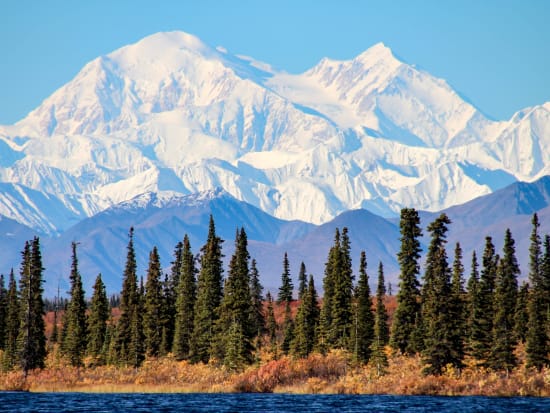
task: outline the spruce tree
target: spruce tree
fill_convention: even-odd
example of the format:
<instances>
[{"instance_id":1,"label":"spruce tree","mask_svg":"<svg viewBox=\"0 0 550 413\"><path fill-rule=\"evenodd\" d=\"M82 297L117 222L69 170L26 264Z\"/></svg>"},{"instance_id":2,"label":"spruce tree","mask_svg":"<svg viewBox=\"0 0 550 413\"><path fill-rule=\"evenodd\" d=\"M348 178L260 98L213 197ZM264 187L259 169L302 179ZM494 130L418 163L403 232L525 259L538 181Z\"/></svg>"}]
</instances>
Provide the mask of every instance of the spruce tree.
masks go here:
<instances>
[{"instance_id":1,"label":"spruce tree","mask_svg":"<svg viewBox=\"0 0 550 413\"><path fill-rule=\"evenodd\" d=\"M482 261L482 268L477 291L477 301L475 311L474 330L472 333L470 344L471 354L480 364L487 365L493 342L493 324L495 311L494 306L494 298L499 257L495 254L495 250L491 237L487 236Z\"/></svg>"},{"instance_id":2,"label":"spruce tree","mask_svg":"<svg viewBox=\"0 0 550 413\"><path fill-rule=\"evenodd\" d=\"M252 340L256 332L250 322L253 312L252 301L250 291L250 281L248 243L246 231L242 228L236 233L235 246L235 251L230 261L228 275L225 283L224 294L220 307L220 316L217 326L218 333L215 345L215 354L219 360L223 360L225 365L234 368L240 368L244 365L236 365L237 361L247 363L252 362ZM240 337L242 342L236 344L235 337L228 337L228 331L232 331ZM230 355L230 359L226 358Z\"/></svg>"},{"instance_id":3,"label":"spruce tree","mask_svg":"<svg viewBox=\"0 0 550 413\"><path fill-rule=\"evenodd\" d=\"M77 243L72 241L72 251L70 281L71 285L69 302L65 316L65 322L66 330L62 346L63 352L73 366L82 366L87 346L87 330L86 309L85 294L83 288L81 276L78 269L77 248Z\"/></svg>"},{"instance_id":4,"label":"spruce tree","mask_svg":"<svg viewBox=\"0 0 550 413\"><path fill-rule=\"evenodd\" d=\"M543 251L542 258L540 266L540 279L541 285L542 295L545 299L543 303L543 307L546 308L545 327L546 331L550 334L550 236L548 233L544 238L543 247ZM550 339L550 336L547 338Z\"/></svg>"},{"instance_id":5,"label":"spruce tree","mask_svg":"<svg viewBox=\"0 0 550 413\"><path fill-rule=\"evenodd\" d=\"M541 264L542 285L543 285L545 291L550 291L550 234L546 234L544 238L543 247L543 252ZM547 299L550 300L550 295Z\"/></svg>"},{"instance_id":6,"label":"spruce tree","mask_svg":"<svg viewBox=\"0 0 550 413\"><path fill-rule=\"evenodd\" d=\"M355 315L355 327L353 336L354 346L353 351L354 357L357 362L364 363L368 362L371 354L371 347L374 335L374 315L372 309L372 301L369 283L369 278L367 272L367 263L365 251L362 251L360 255L359 274L358 283L355 292L355 304L356 308Z\"/></svg>"},{"instance_id":7,"label":"spruce tree","mask_svg":"<svg viewBox=\"0 0 550 413\"><path fill-rule=\"evenodd\" d=\"M494 305L495 311L493 323L493 342L490 355L490 366L497 370L504 370L508 372L517 365L517 361L514 352L517 341L514 329L515 323L514 311L516 310L518 286L517 279L520 273L520 271L515 254L515 243L509 229L506 229L505 236L502 259L499 260L494 299Z\"/></svg>"},{"instance_id":8,"label":"spruce tree","mask_svg":"<svg viewBox=\"0 0 550 413\"><path fill-rule=\"evenodd\" d=\"M294 336L291 345L291 352L298 357L305 358L312 352L316 344L316 327L318 323L319 315L319 309L317 299L317 295L312 274L304 282L302 274L306 273L305 265L302 262L300 273L300 289L302 292L300 295L300 301L294 322Z\"/></svg>"},{"instance_id":9,"label":"spruce tree","mask_svg":"<svg viewBox=\"0 0 550 413\"><path fill-rule=\"evenodd\" d=\"M261 285L259 272L258 272L256 260L252 258L250 269L250 291L252 303L252 311L250 323L251 323L251 328L256 337L260 338L265 329L265 320L263 306L263 286ZM259 340L257 344L261 344Z\"/></svg>"},{"instance_id":10,"label":"spruce tree","mask_svg":"<svg viewBox=\"0 0 550 413\"><path fill-rule=\"evenodd\" d=\"M386 295L386 291L384 283L384 271L382 262L379 262L378 273L378 282L376 296L376 307L375 316L377 320L378 324L375 326L376 330L376 334L378 335L380 343L384 346L389 343L390 335L388 324L389 317L387 313L386 308L384 304L384 299Z\"/></svg>"},{"instance_id":11,"label":"spruce tree","mask_svg":"<svg viewBox=\"0 0 550 413\"><path fill-rule=\"evenodd\" d=\"M305 262L301 262L300 268L298 276L298 296L299 300L302 300L305 293L306 293L307 289L307 280L306 267L304 263Z\"/></svg>"},{"instance_id":12,"label":"spruce tree","mask_svg":"<svg viewBox=\"0 0 550 413\"><path fill-rule=\"evenodd\" d=\"M546 329L547 310L546 303L548 298L545 295L543 278L541 269L542 263L541 239L538 232L540 225L536 212L532 219L532 225L533 227L530 238L529 259L529 279L531 286L531 296L529 301L528 310L529 317L527 334L526 339L526 350L527 366L539 369L549 364L548 353L549 353L548 336Z\"/></svg>"},{"instance_id":13,"label":"spruce tree","mask_svg":"<svg viewBox=\"0 0 550 413\"><path fill-rule=\"evenodd\" d=\"M309 279L307 284L308 288L304 298L306 302L306 350L308 354L312 352L317 345L317 339L316 334L320 316L320 310L318 300L318 296L314 281L313 275L309 274Z\"/></svg>"},{"instance_id":14,"label":"spruce tree","mask_svg":"<svg viewBox=\"0 0 550 413\"><path fill-rule=\"evenodd\" d=\"M450 345L453 358L457 360L463 360L465 353L465 349L467 337L467 315L466 294L464 288L464 267L462 263L462 249L458 241L455 246L453 266L452 267L451 294L449 300L451 325Z\"/></svg>"},{"instance_id":15,"label":"spruce tree","mask_svg":"<svg viewBox=\"0 0 550 413\"><path fill-rule=\"evenodd\" d=\"M92 357L94 364L103 365L106 361L106 354L105 343L107 339L107 323L111 313L108 299L106 293L106 289L102 280L101 273L97 275L93 288L93 292L91 300L90 311L88 318L88 342L87 351L88 355Z\"/></svg>"},{"instance_id":16,"label":"spruce tree","mask_svg":"<svg viewBox=\"0 0 550 413\"><path fill-rule=\"evenodd\" d=\"M451 296L451 289L450 270L447 260L447 255L445 250L447 227L452 221L444 214L442 214L434 221L427 228L431 235L431 239L426 260L426 269L422 294L422 319L425 330L424 348L422 354L423 370L424 374L441 374L448 364L458 367L462 365L462 359L453 349L453 311Z\"/></svg>"},{"instance_id":17,"label":"spruce tree","mask_svg":"<svg viewBox=\"0 0 550 413\"><path fill-rule=\"evenodd\" d=\"M283 262L283 271L281 277L281 286L279 287L278 302L280 304L284 304L284 317L282 327L283 335L281 345L281 350L284 354L288 354L291 348L291 344L294 339L294 320L292 319L291 308L291 303L293 299L293 285L290 273L288 256L285 251Z\"/></svg>"},{"instance_id":18,"label":"spruce tree","mask_svg":"<svg viewBox=\"0 0 550 413\"><path fill-rule=\"evenodd\" d=\"M5 350L6 334L6 330L7 310L8 312L7 303L7 291L5 285L4 275L0 273L0 350Z\"/></svg>"},{"instance_id":19,"label":"spruce tree","mask_svg":"<svg viewBox=\"0 0 550 413\"><path fill-rule=\"evenodd\" d=\"M173 350L175 330L177 290L181 274L183 247L183 242L178 242L173 253L174 259L171 263L171 270L169 274L166 274L163 284L163 294L164 308L163 333L162 331L163 338L161 348L161 354L165 355Z\"/></svg>"},{"instance_id":20,"label":"spruce tree","mask_svg":"<svg viewBox=\"0 0 550 413\"><path fill-rule=\"evenodd\" d=\"M353 286L352 262L350 253L351 249L347 228L343 228L341 236L339 248L335 246L338 250L340 255L339 266L334 267L333 279L332 314L332 324L331 329L332 341L336 347L349 350L353 348L351 341L351 337L353 329L353 312L352 308Z\"/></svg>"},{"instance_id":21,"label":"spruce tree","mask_svg":"<svg viewBox=\"0 0 550 413\"><path fill-rule=\"evenodd\" d=\"M7 296L6 331L4 350L2 362L2 370L7 371L11 370L16 366L18 361L17 346L17 341L20 325L20 308L18 291L13 269L11 269L8 285Z\"/></svg>"},{"instance_id":22,"label":"spruce tree","mask_svg":"<svg viewBox=\"0 0 550 413\"><path fill-rule=\"evenodd\" d=\"M145 288L142 276L140 280L140 285L137 296L136 305L136 309L130 325L131 339L129 344L128 353L129 357L128 361L129 365L135 368L139 367L145 358L146 347L145 343L144 324L143 316L145 311Z\"/></svg>"},{"instance_id":23,"label":"spruce tree","mask_svg":"<svg viewBox=\"0 0 550 413\"><path fill-rule=\"evenodd\" d=\"M46 355L46 348L45 325L43 317L45 313L42 295L43 291L42 284L42 275L43 271L39 238L35 237L31 242L26 242L22 255L20 287L20 298L21 320L19 335L17 342L19 362L26 376L29 371L38 368L43 368Z\"/></svg>"},{"instance_id":24,"label":"spruce tree","mask_svg":"<svg viewBox=\"0 0 550 413\"><path fill-rule=\"evenodd\" d=\"M390 345L404 354L413 354L421 350L422 346L421 337L419 337L418 330L420 322L420 289L418 275L420 270L419 263L421 249L419 238L422 234L420 227L420 219L418 213L415 209L403 208L401 212L400 222L401 246L397 256L400 268L400 276L399 291L397 295L397 307L394 315L391 332Z\"/></svg>"},{"instance_id":25,"label":"spruce tree","mask_svg":"<svg viewBox=\"0 0 550 413\"><path fill-rule=\"evenodd\" d=\"M59 342L58 337L59 339L60 332L58 327L59 321L60 299L59 284L57 290L57 295L54 300L54 318L53 323L52 332L50 336L50 343L55 344Z\"/></svg>"},{"instance_id":26,"label":"spruce tree","mask_svg":"<svg viewBox=\"0 0 550 413\"><path fill-rule=\"evenodd\" d=\"M243 331L243 325L236 321L230 324L229 329L224 334L227 336L223 339L227 347L224 356L223 363L226 368L231 371L237 371L242 370L243 367L251 361L247 356L250 350L249 346L247 344L247 340Z\"/></svg>"},{"instance_id":27,"label":"spruce tree","mask_svg":"<svg viewBox=\"0 0 550 413\"><path fill-rule=\"evenodd\" d=\"M197 293L197 297L194 314L194 328L191 341L191 360L195 362L202 362L207 363L211 355L211 346L214 332L214 328L218 318L218 308L221 302L223 295L223 283L222 246L223 240L216 235L215 228L215 224L212 216L210 216L208 236L206 243L201 250L201 267L198 278Z\"/></svg>"},{"instance_id":28,"label":"spruce tree","mask_svg":"<svg viewBox=\"0 0 550 413\"><path fill-rule=\"evenodd\" d=\"M334 347L336 334L333 332L334 318L333 310L334 306L335 273L341 269L341 259L340 246L341 242L340 231L336 227L334 241L333 245L329 251L327 262L325 264L323 283L324 296L320 316L320 320L318 330L318 348L321 353L325 353L330 348Z\"/></svg>"},{"instance_id":29,"label":"spruce tree","mask_svg":"<svg viewBox=\"0 0 550 413\"><path fill-rule=\"evenodd\" d=\"M179 271L180 277L176 292L176 307L175 328L173 344L173 353L177 360L189 359L190 355L190 345L194 324L194 316L196 297L196 276L197 272L195 264L195 259L192 253L189 238L186 233L184 238L181 256L181 263Z\"/></svg>"},{"instance_id":30,"label":"spruce tree","mask_svg":"<svg viewBox=\"0 0 550 413\"><path fill-rule=\"evenodd\" d=\"M376 367L378 376L382 375L388 365L387 357L385 351L385 346L389 340L388 316L384 302L384 298L386 293L384 283L384 274L382 262L379 262L378 275L378 281L376 297L376 307L374 323L374 335L371 346L371 350L370 363Z\"/></svg>"},{"instance_id":31,"label":"spruce tree","mask_svg":"<svg viewBox=\"0 0 550 413\"><path fill-rule=\"evenodd\" d=\"M295 326L293 339L290 345L290 350L293 355L303 358L308 356L307 347L307 325L306 327L307 319L307 313L305 296L307 292L307 278L304 282L302 275L302 268L305 274L305 267L301 267L305 264L302 263L300 270L299 281L299 302L294 322Z\"/></svg>"},{"instance_id":32,"label":"spruce tree","mask_svg":"<svg viewBox=\"0 0 550 413\"><path fill-rule=\"evenodd\" d=\"M273 299L271 293L268 291L266 295L266 303L267 301L266 310L266 324L268 344L269 344L271 351L274 355L275 358L277 358L277 325L276 320L274 314Z\"/></svg>"},{"instance_id":33,"label":"spruce tree","mask_svg":"<svg viewBox=\"0 0 550 413\"><path fill-rule=\"evenodd\" d=\"M468 315L466 319L466 347L467 353L473 355L475 347L481 338L482 332L479 323L482 306L480 302L479 285L479 265L477 259L476 251L472 251L471 272L467 285L467 313Z\"/></svg>"},{"instance_id":34,"label":"spruce tree","mask_svg":"<svg viewBox=\"0 0 550 413\"><path fill-rule=\"evenodd\" d=\"M145 338L145 344L146 354L152 357L156 357L160 355L163 336L163 326L162 321L165 319L162 284L161 279L161 267L159 254L156 245L150 253L147 274L147 279L145 287L145 297L143 319Z\"/></svg>"},{"instance_id":35,"label":"spruce tree","mask_svg":"<svg viewBox=\"0 0 550 413\"><path fill-rule=\"evenodd\" d=\"M134 230L132 226L129 233L129 241L127 247L127 255L123 278L122 289L120 299L120 317L116 329L117 332L115 346L116 357L119 363L129 365L134 365L141 358L140 349L137 342L138 336L141 332L141 314L139 313L140 303L140 294L138 289L137 268L133 238Z\"/></svg>"},{"instance_id":36,"label":"spruce tree","mask_svg":"<svg viewBox=\"0 0 550 413\"><path fill-rule=\"evenodd\" d=\"M283 262L283 271L281 277L281 286L279 287L279 291L277 300L278 304L284 303L292 301L293 297L293 285L292 280L290 274L288 254L285 251Z\"/></svg>"}]
</instances>

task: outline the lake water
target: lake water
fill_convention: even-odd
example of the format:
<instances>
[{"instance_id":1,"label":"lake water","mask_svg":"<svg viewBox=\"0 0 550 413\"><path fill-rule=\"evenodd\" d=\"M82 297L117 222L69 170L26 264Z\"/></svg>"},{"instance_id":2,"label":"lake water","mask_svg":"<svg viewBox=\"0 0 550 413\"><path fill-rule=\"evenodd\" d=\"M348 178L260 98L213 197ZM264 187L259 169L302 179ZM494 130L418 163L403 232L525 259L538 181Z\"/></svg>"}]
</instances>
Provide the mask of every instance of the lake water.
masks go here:
<instances>
[{"instance_id":1,"label":"lake water","mask_svg":"<svg viewBox=\"0 0 550 413\"><path fill-rule=\"evenodd\" d=\"M461 412L550 412L550 398L509 398L463 397L395 396L382 396L302 395L268 394L98 394L76 393L0 393L0 411L13 413L20 412L175 412L302 412L310 413L321 412L339 413L352 412Z\"/></svg>"}]
</instances>

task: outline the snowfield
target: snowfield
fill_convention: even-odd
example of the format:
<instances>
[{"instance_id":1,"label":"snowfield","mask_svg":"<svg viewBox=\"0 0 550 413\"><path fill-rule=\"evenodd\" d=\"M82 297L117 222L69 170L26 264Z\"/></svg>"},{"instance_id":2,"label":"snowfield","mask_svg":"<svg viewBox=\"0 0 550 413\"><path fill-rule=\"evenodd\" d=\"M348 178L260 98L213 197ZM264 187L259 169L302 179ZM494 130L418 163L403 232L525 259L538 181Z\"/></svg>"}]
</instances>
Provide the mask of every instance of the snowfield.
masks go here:
<instances>
[{"instance_id":1,"label":"snowfield","mask_svg":"<svg viewBox=\"0 0 550 413\"><path fill-rule=\"evenodd\" d=\"M530 182L550 173L550 102L518 111L510 120L493 121L487 118L443 81L398 60L387 46L378 43L349 62L325 59L303 74L290 74L248 57L233 55L222 48L212 48L188 33L174 32L156 34L91 61L73 78L16 125L0 126L0 214L48 234L60 233L85 218L145 193L156 192L164 199L218 188L276 217L288 220L296 219L320 225L348 209L363 208L384 216L395 216L403 206L433 211L460 204L520 180Z\"/></svg>"}]
</instances>

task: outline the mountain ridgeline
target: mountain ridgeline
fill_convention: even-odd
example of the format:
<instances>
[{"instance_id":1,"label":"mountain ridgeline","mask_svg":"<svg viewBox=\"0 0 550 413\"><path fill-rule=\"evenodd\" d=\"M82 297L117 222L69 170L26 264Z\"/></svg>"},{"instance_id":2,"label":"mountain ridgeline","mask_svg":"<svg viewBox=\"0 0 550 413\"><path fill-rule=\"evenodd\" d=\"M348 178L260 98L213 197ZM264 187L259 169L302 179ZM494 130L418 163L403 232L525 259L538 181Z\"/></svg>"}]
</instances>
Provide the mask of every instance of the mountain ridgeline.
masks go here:
<instances>
[{"instance_id":1,"label":"mountain ridgeline","mask_svg":"<svg viewBox=\"0 0 550 413\"><path fill-rule=\"evenodd\" d=\"M57 237L48 237L7 218L0 219L0 231L5 235L0 238L3 252L0 256L0 264L4 274L20 265L20 246L36 235L40 235L44 252L44 288L47 297L56 296L59 287L64 297L69 289L70 261L70 246L73 241L79 242L79 265L86 291L91 291L97 274L101 273L108 292L112 294L121 290L122 274L128 228L134 227L138 274L144 276L148 264L147 257L152 246L156 244L164 273L169 271L174 247L187 233L192 245L202 245L206 239L205 231L211 213L217 223L218 232L223 239L233 239L236 228L243 227L247 232L250 252L257 260L257 264L264 286L271 291L275 291L279 282L281 258L287 251L292 273L298 273L300 262L305 262L316 279L319 290L322 293L321 277L326 259L326 251L330 248L336 228L349 227L354 270L359 271L359 255L363 249L373 262L383 261L387 281L396 286L399 269L397 258L399 247L399 229L397 220L379 217L366 210L349 211L320 226L299 221L286 221L275 218L255 207L237 199L220 189L192 195L163 198L154 193L148 193L104 211L84 220ZM452 221L448 234L450 244L460 242L466 256L484 248L484 239L479 234L491 236L499 250L503 245L503 230L509 227L515 239L522 280L527 279L529 238L532 213L537 212L541 222L541 231L550 233L550 178L546 177L532 183L515 183L494 193L442 211L448 215ZM439 214L419 211L422 225L434 220ZM224 246L224 264L228 265L233 245L227 242ZM422 249L426 250L429 240L425 235L421 240Z\"/></svg>"},{"instance_id":2,"label":"mountain ridgeline","mask_svg":"<svg viewBox=\"0 0 550 413\"><path fill-rule=\"evenodd\" d=\"M58 234L110 207L150 192L176 197L221 188L234 197L278 218L324 224L345 211L362 208L385 217L397 217L401 208L413 206L419 210L438 211L490 193L518 180L531 182L550 173L550 103L518 111L510 120L491 121L442 80L397 59L388 46L378 43L351 60L337 61L326 58L303 74L289 74L252 59L232 54L222 48L215 48L184 32L157 33L91 61L71 80L15 125L0 126L0 214L47 234Z\"/></svg>"}]
</instances>

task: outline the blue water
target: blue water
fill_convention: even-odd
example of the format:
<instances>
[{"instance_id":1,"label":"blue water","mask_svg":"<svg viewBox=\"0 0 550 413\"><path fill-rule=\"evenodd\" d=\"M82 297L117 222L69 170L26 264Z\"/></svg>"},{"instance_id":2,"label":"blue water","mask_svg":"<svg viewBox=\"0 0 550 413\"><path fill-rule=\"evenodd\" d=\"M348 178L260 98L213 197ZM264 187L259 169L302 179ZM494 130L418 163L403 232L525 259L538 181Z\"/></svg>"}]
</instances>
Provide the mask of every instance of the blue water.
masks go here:
<instances>
[{"instance_id":1,"label":"blue water","mask_svg":"<svg viewBox=\"0 0 550 413\"><path fill-rule=\"evenodd\" d=\"M356 412L480 412L550 412L550 398L509 398L463 397L394 396L301 395L269 394L98 394L76 393L0 393L0 411L13 413L20 412L151 412L302 412L310 413L321 412L339 413Z\"/></svg>"}]
</instances>

